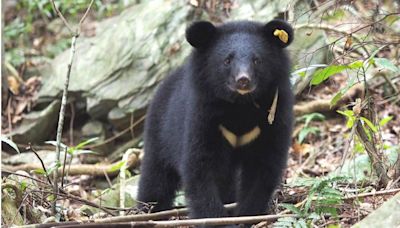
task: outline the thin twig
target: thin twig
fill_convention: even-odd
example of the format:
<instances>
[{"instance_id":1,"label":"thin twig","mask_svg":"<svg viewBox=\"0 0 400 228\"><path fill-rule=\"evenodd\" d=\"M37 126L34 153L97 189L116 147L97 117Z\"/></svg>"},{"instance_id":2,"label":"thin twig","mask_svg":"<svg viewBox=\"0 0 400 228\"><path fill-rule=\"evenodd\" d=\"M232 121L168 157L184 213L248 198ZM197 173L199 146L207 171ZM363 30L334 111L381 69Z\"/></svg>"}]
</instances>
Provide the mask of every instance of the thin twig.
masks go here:
<instances>
[{"instance_id":1,"label":"thin twig","mask_svg":"<svg viewBox=\"0 0 400 228\"><path fill-rule=\"evenodd\" d=\"M68 193L61 189L57 194L57 196L58 196L70 199L71 200L83 203L89 206L97 208L105 212L110 215L114 216L114 213L113 213L109 210L108 209L97 204L91 201L78 197ZM50 194L53 194L53 192L44 190L32 190L32 192L38 192Z\"/></svg>"},{"instance_id":2,"label":"thin twig","mask_svg":"<svg viewBox=\"0 0 400 228\"><path fill-rule=\"evenodd\" d=\"M400 192L400 188L395 188L397 189L391 189L379 191L373 192L363 193L351 196L344 197L345 200L352 199L361 198L371 196L376 196L390 194Z\"/></svg>"},{"instance_id":3,"label":"thin twig","mask_svg":"<svg viewBox=\"0 0 400 228\"><path fill-rule=\"evenodd\" d=\"M364 26L360 27L356 29L351 32L352 35L362 30L367 28L372 27L376 24L377 24L385 20L387 17L395 15L400 15L400 13L388 13L390 14L386 14L385 16L378 20ZM323 49L331 46L334 45L341 40L347 37L348 37L348 35L344 35L344 36L338 38L328 44L322 46L316 49L311 53L308 54L313 54ZM298 59L298 61L301 61L301 59ZM305 58L306 58L306 56L302 57Z\"/></svg>"},{"instance_id":4,"label":"thin twig","mask_svg":"<svg viewBox=\"0 0 400 228\"><path fill-rule=\"evenodd\" d=\"M354 124L351 129L350 136L349 135L349 140L346 140L345 147L343 151L341 162L339 167L339 171L340 173L343 167L349 152L350 146L356 131L356 125Z\"/></svg>"},{"instance_id":5,"label":"thin twig","mask_svg":"<svg viewBox=\"0 0 400 228\"><path fill-rule=\"evenodd\" d=\"M8 128L10 135L9 137L12 142L12 126L11 113L11 109L12 95L10 95L8 99L7 106L7 114L8 124Z\"/></svg>"},{"instance_id":6,"label":"thin twig","mask_svg":"<svg viewBox=\"0 0 400 228\"><path fill-rule=\"evenodd\" d=\"M54 0L51 0L51 2L53 9L57 14L63 22L70 32L71 34L75 34L74 30L72 28L69 24L68 22L58 8L55 4Z\"/></svg>"},{"instance_id":7,"label":"thin twig","mask_svg":"<svg viewBox=\"0 0 400 228\"><path fill-rule=\"evenodd\" d=\"M344 35L346 37L351 37L355 39L358 43L362 43L362 39L361 41L358 37L351 35L356 32L350 32L343 30L337 28L337 26L335 26L324 24L301 24L295 26L295 29L307 28L312 29L318 29L328 31L330 31ZM365 46L360 47L363 49L366 55L370 54L369 53Z\"/></svg>"},{"instance_id":8,"label":"thin twig","mask_svg":"<svg viewBox=\"0 0 400 228\"><path fill-rule=\"evenodd\" d=\"M46 185L49 185L49 183L33 177L26 175L14 172L9 171L2 169L1 172L3 174L14 175L24 177L35 181ZM8 176L7 178L9 178Z\"/></svg>"},{"instance_id":9,"label":"thin twig","mask_svg":"<svg viewBox=\"0 0 400 228\"><path fill-rule=\"evenodd\" d=\"M74 145L74 126L73 128L75 117L75 109L74 102L71 102L70 106L71 114L69 126L70 130L69 128L69 145Z\"/></svg>"},{"instance_id":10,"label":"thin twig","mask_svg":"<svg viewBox=\"0 0 400 228\"><path fill-rule=\"evenodd\" d=\"M64 186L64 179L65 169L67 161L67 158L68 150L66 146L64 149L64 157L63 166L61 180L61 188L65 187Z\"/></svg>"},{"instance_id":11,"label":"thin twig","mask_svg":"<svg viewBox=\"0 0 400 228\"><path fill-rule=\"evenodd\" d=\"M52 185L52 182L49 176L43 161L40 157L35 149L34 150L30 143L29 142L29 145L28 150L31 150L36 156L39 160L41 164L42 168L44 171L46 177L50 185Z\"/></svg>"},{"instance_id":12,"label":"thin twig","mask_svg":"<svg viewBox=\"0 0 400 228\"><path fill-rule=\"evenodd\" d=\"M91 2L90 2L88 7L87 7L86 11L79 22L78 29L78 34L82 33L81 32L81 26L84 21L86 18L88 14L89 13L94 1L95 0L91 0Z\"/></svg>"}]
</instances>

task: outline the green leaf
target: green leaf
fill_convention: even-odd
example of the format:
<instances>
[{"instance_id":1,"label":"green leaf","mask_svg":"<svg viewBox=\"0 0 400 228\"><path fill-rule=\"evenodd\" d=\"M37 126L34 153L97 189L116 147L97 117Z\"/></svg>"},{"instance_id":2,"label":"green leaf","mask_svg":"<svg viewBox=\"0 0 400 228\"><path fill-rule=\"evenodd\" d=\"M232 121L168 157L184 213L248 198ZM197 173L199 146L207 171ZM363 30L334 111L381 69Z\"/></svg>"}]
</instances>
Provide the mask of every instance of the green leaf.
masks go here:
<instances>
[{"instance_id":1,"label":"green leaf","mask_svg":"<svg viewBox=\"0 0 400 228\"><path fill-rule=\"evenodd\" d=\"M300 119L305 119L305 126L308 126L311 121L314 120L321 120L319 121L325 120L325 116L319 113L315 112L315 113L308 114L301 117L303 118Z\"/></svg>"},{"instance_id":2,"label":"green leaf","mask_svg":"<svg viewBox=\"0 0 400 228\"><path fill-rule=\"evenodd\" d=\"M320 207L316 209L317 213L322 213L329 214L334 217L337 217L338 213L337 214L337 209L333 207Z\"/></svg>"},{"instance_id":3,"label":"green leaf","mask_svg":"<svg viewBox=\"0 0 400 228\"><path fill-rule=\"evenodd\" d=\"M47 201L51 202L55 200L55 196L52 194L51 194L47 197Z\"/></svg>"},{"instance_id":4,"label":"green leaf","mask_svg":"<svg viewBox=\"0 0 400 228\"><path fill-rule=\"evenodd\" d=\"M354 115L354 112L351 110L347 110L343 111L337 110L337 112L347 117L347 121L346 126L348 128L352 128L354 124L356 119Z\"/></svg>"},{"instance_id":5,"label":"green leaf","mask_svg":"<svg viewBox=\"0 0 400 228\"><path fill-rule=\"evenodd\" d=\"M298 73L300 77L304 78L306 76L306 72L304 71L302 72L300 72Z\"/></svg>"},{"instance_id":6,"label":"green leaf","mask_svg":"<svg viewBox=\"0 0 400 228\"><path fill-rule=\"evenodd\" d=\"M310 65L310 66L299 69L293 72L292 71L292 76L297 77L295 76L304 77L307 75L307 72L311 71L317 68L327 67L327 65L325 64L312 64L314 65Z\"/></svg>"},{"instance_id":7,"label":"green leaf","mask_svg":"<svg viewBox=\"0 0 400 228\"><path fill-rule=\"evenodd\" d=\"M327 68L317 70L313 76L313 77L310 83L312 84L310 85L318 85L327 79L331 76L335 74L339 73L348 68L347 66L343 65L333 65L326 67Z\"/></svg>"},{"instance_id":8,"label":"green leaf","mask_svg":"<svg viewBox=\"0 0 400 228\"><path fill-rule=\"evenodd\" d=\"M321 216L314 212L310 213L307 217L307 218L315 220L317 220L321 219Z\"/></svg>"},{"instance_id":9,"label":"green leaf","mask_svg":"<svg viewBox=\"0 0 400 228\"><path fill-rule=\"evenodd\" d=\"M7 144L11 147L16 151L19 153L20 153L18 146L11 140L2 135L1 136L1 141Z\"/></svg>"},{"instance_id":10,"label":"green leaf","mask_svg":"<svg viewBox=\"0 0 400 228\"><path fill-rule=\"evenodd\" d=\"M281 206L296 214L301 216L302 214L301 210L294 205L292 204L285 203L281 203L280 206Z\"/></svg>"},{"instance_id":11,"label":"green leaf","mask_svg":"<svg viewBox=\"0 0 400 228\"><path fill-rule=\"evenodd\" d=\"M297 221L297 219L292 217L282 217L284 218L279 218L273 225L274 228L293 228L294 225Z\"/></svg>"},{"instance_id":12,"label":"green leaf","mask_svg":"<svg viewBox=\"0 0 400 228\"><path fill-rule=\"evenodd\" d=\"M364 121L374 133L378 132L378 130L376 126L374 126L374 125L371 121L364 117L360 117L360 119Z\"/></svg>"},{"instance_id":13,"label":"green leaf","mask_svg":"<svg viewBox=\"0 0 400 228\"><path fill-rule=\"evenodd\" d=\"M398 20L400 20L400 16L396 15L387 15L387 17L385 17L385 21L387 22L389 26L391 26Z\"/></svg>"},{"instance_id":14,"label":"green leaf","mask_svg":"<svg viewBox=\"0 0 400 228\"><path fill-rule=\"evenodd\" d=\"M332 195L340 198L342 195L342 194L339 190L332 188L325 188L322 192L324 195L327 194L331 196L332 196Z\"/></svg>"},{"instance_id":15,"label":"green leaf","mask_svg":"<svg viewBox=\"0 0 400 228\"><path fill-rule=\"evenodd\" d=\"M97 153L90 150L81 150L83 147L99 139L99 137L95 137L84 141L75 146L69 148L67 152L72 155L75 154L97 154Z\"/></svg>"},{"instance_id":16,"label":"green leaf","mask_svg":"<svg viewBox=\"0 0 400 228\"><path fill-rule=\"evenodd\" d=\"M38 169L33 170L33 173L40 175L44 175L47 173L43 170L45 169L40 168Z\"/></svg>"},{"instance_id":17,"label":"green leaf","mask_svg":"<svg viewBox=\"0 0 400 228\"><path fill-rule=\"evenodd\" d=\"M344 110L346 111L337 110L337 112L349 118L354 117L354 112L351 110Z\"/></svg>"},{"instance_id":18,"label":"green leaf","mask_svg":"<svg viewBox=\"0 0 400 228\"><path fill-rule=\"evenodd\" d=\"M47 166L47 175L49 175L60 167L61 167L61 163L58 161L54 162L52 162L49 166L48 168Z\"/></svg>"},{"instance_id":19,"label":"green leaf","mask_svg":"<svg viewBox=\"0 0 400 228\"><path fill-rule=\"evenodd\" d=\"M87 145L88 144L89 144L99 139L99 137L93 137L95 138L91 138L80 143L76 146L76 149L80 149Z\"/></svg>"},{"instance_id":20,"label":"green leaf","mask_svg":"<svg viewBox=\"0 0 400 228\"><path fill-rule=\"evenodd\" d=\"M361 124L362 127L364 132L365 132L367 136L369 141L373 140L372 139L371 132L368 130L364 124Z\"/></svg>"},{"instance_id":21,"label":"green leaf","mask_svg":"<svg viewBox=\"0 0 400 228\"><path fill-rule=\"evenodd\" d=\"M331 100L330 103L330 107L332 107L336 105L337 103L342 97L344 95L342 91L338 92Z\"/></svg>"},{"instance_id":22,"label":"green leaf","mask_svg":"<svg viewBox=\"0 0 400 228\"><path fill-rule=\"evenodd\" d=\"M296 228L298 227L301 228L308 228L309 227L304 219L298 219L300 220L296 223L295 224Z\"/></svg>"},{"instance_id":23,"label":"green leaf","mask_svg":"<svg viewBox=\"0 0 400 228\"><path fill-rule=\"evenodd\" d=\"M22 180L20 185L20 189L23 191L25 191L27 187L27 182L23 180Z\"/></svg>"},{"instance_id":24,"label":"green leaf","mask_svg":"<svg viewBox=\"0 0 400 228\"><path fill-rule=\"evenodd\" d=\"M75 155L88 154L100 154L96 152L91 150L76 150L76 149L71 152L72 153Z\"/></svg>"},{"instance_id":25,"label":"green leaf","mask_svg":"<svg viewBox=\"0 0 400 228\"><path fill-rule=\"evenodd\" d=\"M389 70L393 72L399 72L399 68L395 65L389 60L385 58L374 58L375 63L378 67Z\"/></svg>"},{"instance_id":26,"label":"green leaf","mask_svg":"<svg viewBox=\"0 0 400 228\"><path fill-rule=\"evenodd\" d=\"M121 161L111 167L110 168L108 171L110 172L114 172L120 170L123 165L124 165L126 161Z\"/></svg>"},{"instance_id":27,"label":"green leaf","mask_svg":"<svg viewBox=\"0 0 400 228\"><path fill-rule=\"evenodd\" d=\"M362 60L358 60L356 61L351 63L347 66L351 69L361 69L359 68L363 67L364 62Z\"/></svg>"},{"instance_id":28,"label":"green leaf","mask_svg":"<svg viewBox=\"0 0 400 228\"><path fill-rule=\"evenodd\" d=\"M305 127L307 128L303 128L299 133L299 135L298 139L300 144L302 143L305 138L308 134L316 134L320 132L320 129L316 127Z\"/></svg>"},{"instance_id":29,"label":"green leaf","mask_svg":"<svg viewBox=\"0 0 400 228\"><path fill-rule=\"evenodd\" d=\"M348 118L346 123L346 127L350 129L351 128L353 127L355 122L355 118Z\"/></svg>"},{"instance_id":30,"label":"green leaf","mask_svg":"<svg viewBox=\"0 0 400 228\"><path fill-rule=\"evenodd\" d=\"M380 119L379 126L383 126L393 119L393 116L388 116L386 117L381 120Z\"/></svg>"},{"instance_id":31,"label":"green leaf","mask_svg":"<svg viewBox=\"0 0 400 228\"><path fill-rule=\"evenodd\" d=\"M56 147L57 146L57 142L53 140L51 141L45 141L45 145L46 144L52 145ZM64 149L68 147L64 144L62 143L61 143L60 144L61 149Z\"/></svg>"}]
</instances>

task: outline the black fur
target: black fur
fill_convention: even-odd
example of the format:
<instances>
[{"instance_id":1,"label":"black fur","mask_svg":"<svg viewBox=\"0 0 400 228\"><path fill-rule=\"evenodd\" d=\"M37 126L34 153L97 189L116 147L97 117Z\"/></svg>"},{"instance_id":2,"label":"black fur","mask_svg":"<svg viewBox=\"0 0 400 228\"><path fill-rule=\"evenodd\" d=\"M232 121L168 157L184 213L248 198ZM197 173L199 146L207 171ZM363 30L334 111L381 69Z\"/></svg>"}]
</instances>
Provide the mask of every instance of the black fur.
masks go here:
<instances>
[{"instance_id":1,"label":"black fur","mask_svg":"<svg viewBox=\"0 0 400 228\"><path fill-rule=\"evenodd\" d=\"M290 63L284 48L293 40L293 32L290 26L282 21L274 20L266 25L254 22L244 21L227 23L218 27L206 22L195 23L187 31L187 39L195 48L185 63L162 82L148 110L145 127L145 153L141 169L138 200L144 202L156 202L154 212L170 208L177 189L183 186L190 210L190 217L196 218L228 216L222 204L235 201L239 202L236 215L253 215L265 213L274 190L280 182L283 171L286 165L287 154L291 139L293 98L289 81ZM237 135L242 135L257 126L261 129L260 135L252 143L234 149L223 136L219 128L220 124ZM234 78L241 74L249 75L251 92L243 95L236 92L237 82ZM288 43L281 45L272 34L275 27L286 30L290 38ZM268 124L267 117L277 88L279 92L275 119L272 125Z\"/></svg>"}]
</instances>

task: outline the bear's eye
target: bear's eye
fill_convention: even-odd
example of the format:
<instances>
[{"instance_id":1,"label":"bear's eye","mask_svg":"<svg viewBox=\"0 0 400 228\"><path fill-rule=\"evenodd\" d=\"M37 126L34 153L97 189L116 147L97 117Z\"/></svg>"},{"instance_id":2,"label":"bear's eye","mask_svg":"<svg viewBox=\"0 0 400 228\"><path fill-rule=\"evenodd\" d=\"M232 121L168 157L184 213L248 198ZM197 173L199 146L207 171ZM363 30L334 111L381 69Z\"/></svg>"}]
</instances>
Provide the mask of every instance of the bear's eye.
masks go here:
<instances>
[{"instance_id":1,"label":"bear's eye","mask_svg":"<svg viewBox=\"0 0 400 228\"><path fill-rule=\"evenodd\" d=\"M259 58L254 58L253 63L256 65L260 64L260 62L261 62Z\"/></svg>"},{"instance_id":2,"label":"bear's eye","mask_svg":"<svg viewBox=\"0 0 400 228\"><path fill-rule=\"evenodd\" d=\"M231 62L231 58L229 57L225 59L224 62L225 65L229 65Z\"/></svg>"}]
</instances>

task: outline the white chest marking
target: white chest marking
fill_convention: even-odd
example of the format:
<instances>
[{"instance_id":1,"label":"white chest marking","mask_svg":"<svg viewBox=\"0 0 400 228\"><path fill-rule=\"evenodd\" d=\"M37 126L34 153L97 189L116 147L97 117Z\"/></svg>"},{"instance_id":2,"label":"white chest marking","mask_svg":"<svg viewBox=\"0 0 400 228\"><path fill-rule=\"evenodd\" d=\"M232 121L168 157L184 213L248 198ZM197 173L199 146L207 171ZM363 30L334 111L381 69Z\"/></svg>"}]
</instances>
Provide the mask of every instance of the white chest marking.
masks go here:
<instances>
[{"instance_id":1,"label":"white chest marking","mask_svg":"<svg viewBox=\"0 0 400 228\"><path fill-rule=\"evenodd\" d=\"M254 127L253 129L246 133L240 136L235 135L235 134L227 129L222 125L219 125L219 128L221 132L224 137L234 148L237 147L246 145L253 141L259 136L261 131L259 127L259 126Z\"/></svg>"}]
</instances>

